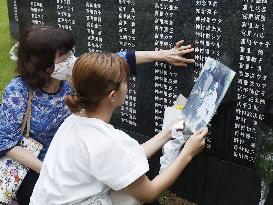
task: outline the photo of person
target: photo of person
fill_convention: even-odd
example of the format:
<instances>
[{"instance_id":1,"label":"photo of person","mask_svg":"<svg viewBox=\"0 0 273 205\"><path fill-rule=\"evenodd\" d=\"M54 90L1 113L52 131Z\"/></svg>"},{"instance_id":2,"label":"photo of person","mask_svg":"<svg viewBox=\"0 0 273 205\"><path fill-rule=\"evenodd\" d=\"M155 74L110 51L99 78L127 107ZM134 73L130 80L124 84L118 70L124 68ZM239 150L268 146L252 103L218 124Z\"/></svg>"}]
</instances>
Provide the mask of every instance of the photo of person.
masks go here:
<instances>
[{"instance_id":1,"label":"photo of person","mask_svg":"<svg viewBox=\"0 0 273 205\"><path fill-rule=\"evenodd\" d=\"M235 75L235 72L215 59L208 58L193 88L183 111L183 114L186 120L186 127L192 132L206 127L215 113L223 98L232 80Z\"/></svg>"}]
</instances>

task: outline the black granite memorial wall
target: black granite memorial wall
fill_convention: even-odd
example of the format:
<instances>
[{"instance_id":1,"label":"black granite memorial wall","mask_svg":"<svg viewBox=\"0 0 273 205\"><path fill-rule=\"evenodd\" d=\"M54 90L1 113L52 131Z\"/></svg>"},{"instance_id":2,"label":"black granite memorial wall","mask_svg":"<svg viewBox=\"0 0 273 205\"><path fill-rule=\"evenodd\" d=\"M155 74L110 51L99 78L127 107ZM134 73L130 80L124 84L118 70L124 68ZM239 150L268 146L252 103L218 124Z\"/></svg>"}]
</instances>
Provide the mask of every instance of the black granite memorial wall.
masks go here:
<instances>
[{"instance_id":1,"label":"black granite memorial wall","mask_svg":"<svg viewBox=\"0 0 273 205\"><path fill-rule=\"evenodd\" d=\"M114 114L112 122L115 126L124 130L137 140L143 142L161 130L162 120L165 106L170 106L180 93L188 96L207 56L214 58L236 71L236 75L217 113L211 122L205 152L195 158L173 187L172 191L181 196L202 205L253 205L258 203L260 196L260 180L255 170L255 154L261 138L261 125L273 126L272 93L273 84L272 79L272 66L273 0L125 0L22 0L17 0L20 33L30 24L43 24L57 26L73 33L76 39L76 55L86 52L102 51L137 50L155 50L172 48L178 40L183 39L195 48L195 52L189 56L195 58L196 63L185 68L177 68L161 62L156 62L138 66L136 76L131 77L127 96L124 105ZM158 172L158 158L159 154L151 160L151 177ZM265 204L273 204L272 193Z\"/></svg>"},{"instance_id":2,"label":"black granite memorial wall","mask_svg":"<svg viewBox=\"0 0 273 205\"><path fill-rule=\"evenodd\" d=\"M7 2L9 18L10 33L12 38L17 39L19 38L19 30L18 15L17 0L8 0Z\"/></svg>"}]
</instances>

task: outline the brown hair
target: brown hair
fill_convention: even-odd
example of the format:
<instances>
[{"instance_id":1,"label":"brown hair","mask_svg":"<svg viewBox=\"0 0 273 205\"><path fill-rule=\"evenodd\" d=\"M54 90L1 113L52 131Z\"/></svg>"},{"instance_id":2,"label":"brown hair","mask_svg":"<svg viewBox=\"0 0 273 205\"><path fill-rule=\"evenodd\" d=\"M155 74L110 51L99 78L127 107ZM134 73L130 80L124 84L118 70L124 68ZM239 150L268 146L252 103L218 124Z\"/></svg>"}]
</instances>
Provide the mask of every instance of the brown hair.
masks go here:
<instances>
[{"instance_id":1,"label":"brown hair","mask_svg":"<svg viewBox=\"0 0 273 205\"><path fill-rule=\"evenodd\" d=\"M120 83L123 81L127 81L129 77L129 66L127 62L116 54L112 53L87 53L80 56L77 60L74 66L72 74L72 83L74 87L76 93L74 95L66 97L65 101L68 106L73 113L77 113L82 109L89 111L96 107L103 98L113 90L119 90Z\"/></svg>"},{"instance_id":2,"label":"brown hair","mask_svg":"<svg viewBox=\"0 0 273 205\"><path fill-rule=\"evenodd\" d=\"M75 41L71 34L61 29L49 26L41 26L35 25L26 30L21 37L19 42L18 55L17 65L16 70L21 77L25 80L28 85L34 89L39 88L43 88L50 80L50 75L54 68L54 64L56 52L58 51L62 54L64 54L71 50L74 47Z\"/></svg>"}]
</instances>

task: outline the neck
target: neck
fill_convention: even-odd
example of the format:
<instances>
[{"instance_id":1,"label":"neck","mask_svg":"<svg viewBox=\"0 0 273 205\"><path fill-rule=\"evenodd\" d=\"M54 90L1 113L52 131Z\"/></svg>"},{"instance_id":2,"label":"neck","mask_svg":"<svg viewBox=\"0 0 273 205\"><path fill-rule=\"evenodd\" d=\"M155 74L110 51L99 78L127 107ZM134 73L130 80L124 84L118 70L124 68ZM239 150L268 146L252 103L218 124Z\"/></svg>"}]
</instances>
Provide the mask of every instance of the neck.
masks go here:
<instances>
[{"instance_id":1,"label":"neck","mask_svg":"<svg viewBox=\"0 0 273 205\"><path fill-rule=\"evenodd\" d=\"M112 114L114 110L115 109L110 107L112 106L101 105L100 104L97 108L92 111L85 111L80 115L91 118L96 118L101 120L107 123L109 123L112 116Z\"/></svg>"},{"instance_id":2,"label":"neck","mask_svg":"<svg viewBox=\"0 0 273 205\"><path fill-rule=\"evenodd\" d=\"M42 90L48 93L54 93L58 92L58 91L60 88L61 81L56 79L51 78L50 82L45 86Z\"/></svg>"}]
</instances>

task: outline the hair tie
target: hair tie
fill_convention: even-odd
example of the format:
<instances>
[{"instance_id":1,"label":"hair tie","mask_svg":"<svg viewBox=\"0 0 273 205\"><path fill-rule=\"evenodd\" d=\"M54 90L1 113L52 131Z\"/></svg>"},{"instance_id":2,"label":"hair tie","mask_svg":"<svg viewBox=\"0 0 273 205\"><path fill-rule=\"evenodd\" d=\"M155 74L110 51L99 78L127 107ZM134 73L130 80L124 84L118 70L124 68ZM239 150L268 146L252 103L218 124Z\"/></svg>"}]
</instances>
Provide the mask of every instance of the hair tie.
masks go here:
<instances>
[{"instance_id":1,"label":"hair tie","mask_svg":"<svg viewBox=\"0 0 273 205\"><path fill-rule=\"evenodd\" d=\"M73 96L75 96L79 99L79 103L85 105L87 105L89 103L88 99L78 92L74 92Z\"/></svg>"}]
</instances>

